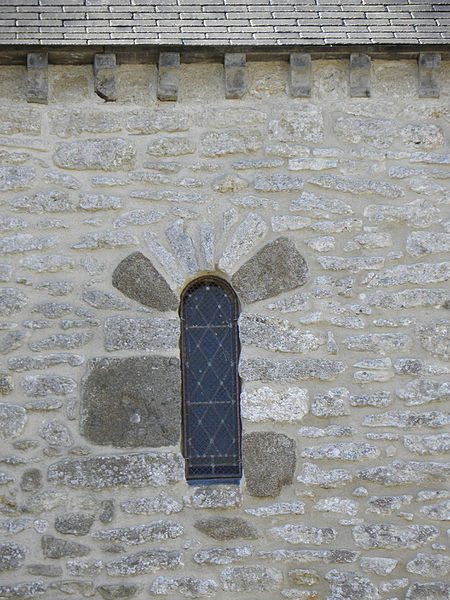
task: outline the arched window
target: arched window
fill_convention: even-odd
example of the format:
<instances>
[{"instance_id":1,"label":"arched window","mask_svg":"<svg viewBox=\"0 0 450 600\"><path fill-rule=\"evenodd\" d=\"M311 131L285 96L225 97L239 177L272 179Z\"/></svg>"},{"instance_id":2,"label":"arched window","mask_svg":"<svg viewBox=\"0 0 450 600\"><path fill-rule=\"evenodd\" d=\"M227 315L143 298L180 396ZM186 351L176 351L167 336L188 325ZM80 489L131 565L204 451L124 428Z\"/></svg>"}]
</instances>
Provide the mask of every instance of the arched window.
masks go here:
<instances>
[{"instance_id":1,"label":"arched window","mask_svg":"<svg viewBox=\"0 0 450 600\"><path fill-rule=\"evenodd\" d=\"M239 344L237 320L239 315L239 306L236 294L227 282L215 276L204 276L190 283L185 289L181 297L180 311L181 323L181 351L183 414L183 451L186 461L186 480L203 480L210 483L216 480L235 482L241 477L241 452L239 403L240 387L238 372Z\"/></svg>"}]
</instances>

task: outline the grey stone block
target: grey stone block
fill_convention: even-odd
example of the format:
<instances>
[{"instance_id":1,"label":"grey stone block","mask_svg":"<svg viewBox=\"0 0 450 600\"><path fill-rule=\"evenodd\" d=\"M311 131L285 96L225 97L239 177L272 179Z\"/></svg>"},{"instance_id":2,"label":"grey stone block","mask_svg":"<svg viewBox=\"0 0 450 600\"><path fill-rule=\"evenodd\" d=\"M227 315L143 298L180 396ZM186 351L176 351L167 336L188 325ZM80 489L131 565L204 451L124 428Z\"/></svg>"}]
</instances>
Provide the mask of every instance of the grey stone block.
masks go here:
<instances>
[{"instance_id":1,"label":"grey stone block","mask_svg":"<svg viewBox=\"0 0 450 600\"><path fill-rule=\"evenodd\" d=\"M79 536L88 534L95 519L95 515L83 513L65 513L56 517L55 522L55 530L62 534L78 535Z\"/></svg>"},{"instance_id":2,"label":"grey stone block","mask_svg":"<svg viewBox=\"0 0 450 600\"><path fill-rule=\"evenodd\" d=\"M419 97L427 97L436 98L440 96L440 74L441 56L439 53L429 52L420 53L418 59Z\"/></svg>"},{"instance_id":3,"label":"grey stone block","mask_svg":"<svg viewBox=\"0 0 450 600\"><path fill-rule=\"evenodd\" d=\"M243 437L243 463L248 493L254 496L273 496L278 495L283 485L292 483L295 466L295 442L285 435L271 432L252 432Z\"/></svg>"},{"instance_id":4,"label":"grey stone block","mask_svg":"<svg viewBox=\"0 0 450 600\"><path fill-rule=\"evenodd\" d=\"M72 541L62 540L50 535L44 535L41 539L41 544L44 557L47 558L57 559L67 557L74 557L89 555L90 549L86 546Z\"/></svg>"},{"instance_id":5,"label":"grey stone block","mask_svg":"<svg viewBox=\"0 0 450 600\"><path fill-rule=\"evenodd\" d=\"M290 53L289 70L289 90L291 97L310 97L311 93L311 55L304 53Z\"/></svg>"},{"instance_id":6,"label":"grey stone block","mask_svg":"<svg viewBox=\"0 0 450 600\"><path fill-rule=\"evenodd\" d=\"M246 75L246 55L238 53L226 53L224 57L225 89L225 97L228 99L241 99L245 94L247 86Z\"/></svg>"},{"instance_id":7,"label":"grey stone block","mask_svg":"<svg viewBox=\"0 0 450 600\"><path fill-rule=\"evenodd\" d=\"M89 440L97 444L119 447L156 447L174 445L179 441L180 421L180 371L178 359L159 356L146 357L114 358L101 358L92 360L89 365L88 374L84 381L83 387L81 411L81 432Z\"/></svg>"},{"instance_id":8,"label":"grey stone block","mask_svg":"<svg viewBox=\"0 0 450 600\"><path fill-rule=\"evenodd\" d=\"M256 529L249 522L244 519L237 517L232 518L228 517L218 517L214 518L200 520L194 523L194 527L206 535L221 541L240 538L245 539L257 539L259 535Z\"/></svg>"},{"instance_id":9,"label":"grey stone block","mask_svg":"<svg viewBox=\"0 0 450 600\"><path fill-rule=\"evenodd\" d=\"M308 268L305 260L296 248L293 242L286 238L281 237L263 247L258 253L239 268L232 278L233 285L241 300L248 303L274 296L304 284L308 276Z\"/></svg>"},{"instance_id":10,"label":"grey stone block","mask_svg":"<svg viewBox=\"0 0 450 600\"><path fill-rule=\"evenodd\" d=\"M349 75L350 79L350 97L370 97L370 69L371 61L370 56L365 54L353 53L350 56L349 70L350 69Z\"/></svg>"},{"instance_id":11,"label":"grey stone block","mask_svg":"<svg viewBox=\"0 0 450 600\"><path fill-rule=\"evenodd\" d=\"M95 93L107 102L117 100L116 71L116 54L96 54L94 57L94 77Z\"/></svg>"},{"instance_id":12,"label":"grey stone block","mask_svg":"<svg viewBox=\"0 0 450 600\"><path fill-rule=\"evenodd\" d=\"M48 54L43 52L41 53L31 53L27 54L27 77L26 90L27 102L32 103L47 104L48 100Z\"/></svg>"},{"instance_id":13,"label":"grey stone block","mask_svg":"<svg viewBox=\"0 0 450 600\"><path fill-rule=\"evenodd\" d=\"M180 65L180 54L171 52L161 52L159 56L158 65L158 73L157 96L160 101L176 101L178 98L178 88L177 69Z\"/></svg>"}]
</instances>

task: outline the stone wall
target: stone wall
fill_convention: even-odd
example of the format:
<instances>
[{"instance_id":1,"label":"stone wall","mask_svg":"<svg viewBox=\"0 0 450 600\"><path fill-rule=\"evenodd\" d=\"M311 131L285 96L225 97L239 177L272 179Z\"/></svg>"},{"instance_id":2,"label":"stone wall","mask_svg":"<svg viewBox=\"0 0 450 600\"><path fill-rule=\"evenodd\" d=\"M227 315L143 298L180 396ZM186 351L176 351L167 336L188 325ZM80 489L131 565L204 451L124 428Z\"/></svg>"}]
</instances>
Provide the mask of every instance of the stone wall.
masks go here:
<instances>
[{"instance_id":1,"label":"stone wall","mask_svg":"<svg viewBox=\"0 0 450 600\"><path fill-rule=\"evenodd\" d=\"M248 63L249 90L242 100L225 100L222 67L217 64L195 64L180 67L178 103L155 101L155 66L118 66L118 101L105 104L95 93L91 66L49 66L49 105L30 105L25 102L25 69L2 67L0 114L1 264L0 314L1 390L0 598L82 599L179 598L327 600L442 600L450 598L447 523L450 518L448 413L450 337L450 265L444 253L450 248L449 172L450 67L443 63L440 98L418 99L415 61L372 61L371 98L349 98L346 61L314 61L312 98L295 100L286 93L287 63ZM242 303L240 318L244 476L240 486L187 486L180 449L180 410L177 302L187 281L210 271L232 281Z\"/></svg>"}]
</instances>

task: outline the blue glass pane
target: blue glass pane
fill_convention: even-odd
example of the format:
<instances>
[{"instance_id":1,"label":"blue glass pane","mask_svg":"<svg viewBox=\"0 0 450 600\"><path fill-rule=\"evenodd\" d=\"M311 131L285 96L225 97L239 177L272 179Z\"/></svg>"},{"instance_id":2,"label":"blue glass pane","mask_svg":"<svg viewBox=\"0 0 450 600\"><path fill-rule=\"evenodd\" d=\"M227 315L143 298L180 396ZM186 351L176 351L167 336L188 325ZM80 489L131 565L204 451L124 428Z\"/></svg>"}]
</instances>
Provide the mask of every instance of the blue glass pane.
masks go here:
<instances>
[{"instance_id":1,"label":"blue glass pane","mask_svg":"<svg viewBox=\"0 0 450 600\"><path fill-rule=\"evenodd\" d=\"M237 327L238 307L235 295L226 283L214 278L206 277L192 283L184 293L181 307L182 329L182 358L184 414L184 451L186 459L188 479L239 477L241 472L240 455L239 382L237 371L239 348Z\"/></svg>"}]
</instances>

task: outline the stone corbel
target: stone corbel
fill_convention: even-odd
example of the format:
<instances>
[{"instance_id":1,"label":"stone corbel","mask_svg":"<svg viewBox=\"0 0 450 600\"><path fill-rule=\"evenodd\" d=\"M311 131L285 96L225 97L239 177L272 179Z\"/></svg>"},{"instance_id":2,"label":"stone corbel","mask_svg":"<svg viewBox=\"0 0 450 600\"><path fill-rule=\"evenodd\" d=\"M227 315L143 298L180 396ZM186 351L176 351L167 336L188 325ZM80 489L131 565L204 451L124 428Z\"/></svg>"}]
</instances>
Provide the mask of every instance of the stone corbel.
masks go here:
<instances>
[{"instance_id":1,"label":"stone corbel","mask_svg":"<svg viewBox=\"0 0 450 600\"><path fill-rule=\"evenodd\" d=\"M291 97L310 97L311 93L311 58L310 54L300 53L290 54L289 69L289 92Z\"/></svg>"},{"instance_id":2,"label":"stone corbel","mask_svg":"<svg viewBox=\"0 0 450 600\"><path fill-rule=\"evenodd\" d=\"M178 97L178 88L177 69L180 65L180 54L171 52L163 52L159 54L158 67L157 97L161 101L177 101Z\"/></svg>"},{"instance_id":3,"label":"stone corbel","mask_svg":"<svg viewBox=\"0 0 450 600\"><path fill-rule=\"evenodd\" d=\"M98 96L106 101L113 101L117 100L116 69L116 54L96 54L94 58L94 70L95 92Z\"/></svg>"},{"instance_id":4,"label":"stone corbel","mask_svg":"<svg viewBox=\"0 0 450 600\"><path fill-rule=\"evenodd\" d=\"M426 97L437 98L440 94L440 89L439 80L441 60L441 54L430 52L428 53L420 53L418 59L419 89L419 97Z\"/></svg>"},{"instance_id":5,"label":"stone corbel","mask_svg":"<svg viewBox=\"0 0 450 600\"><path fill-rule=\"evenodd\" d=\"M26 92L27 102L32 103L47 104L48 100L48 53L27 53L27 75Z\"/></svg>"},{"instance_id":6,"label":"stone corbel","mask_svg":"<svg viewBox=\"0 0 450 600\"><path fill-rule=\"evenodd\" d=\"M370 56L364 54L354 53L350 55L349 67L350 91L350 97L370 97L370 75L371 61Z\"/></svg>"},{"instance_id":7,"label":"stone corbel","mask_svg":"<svg viewBox=\"0 0 450 600\"><path fill-rule=\"evenodd\" d=\"M243 97L247 89L246 74L246 55L239 53L226 53L224 57L225 87L225 97L228 99L239 99Z\"/></svg>"}]
</instances>

